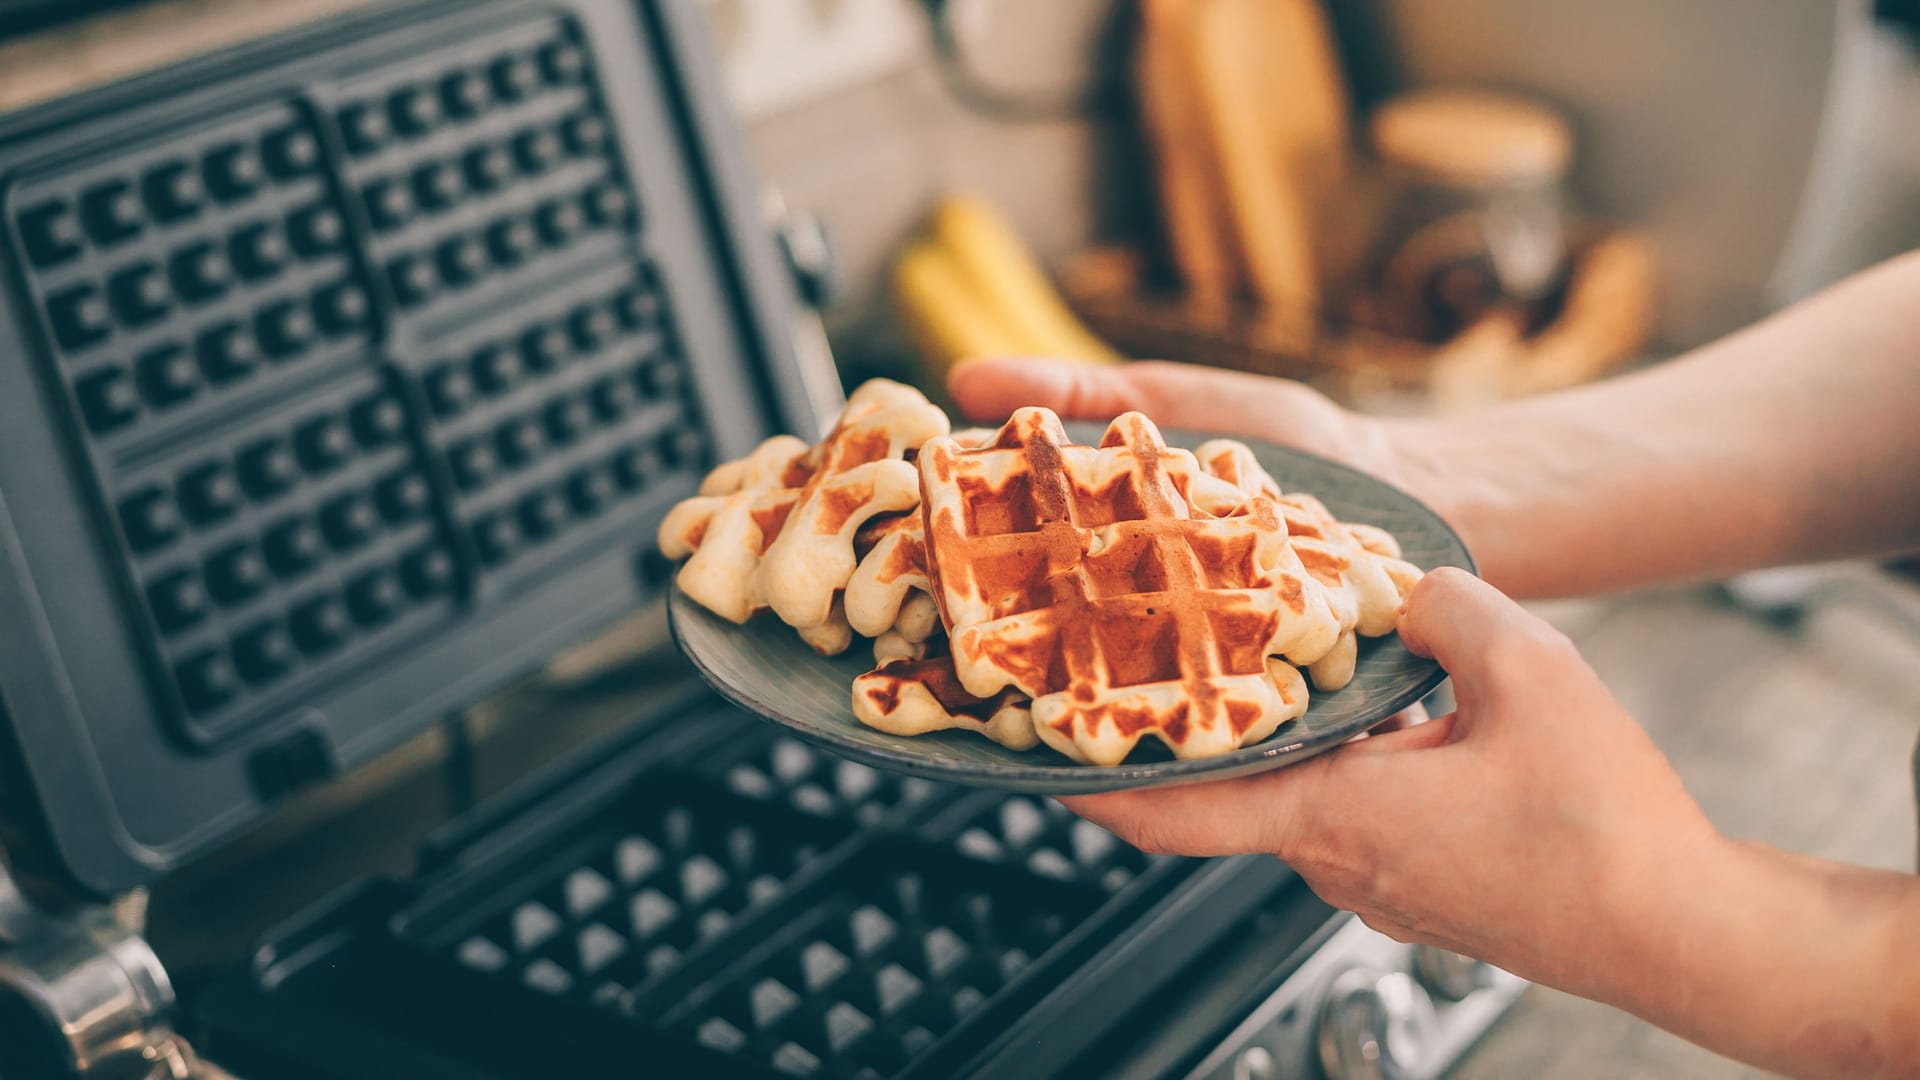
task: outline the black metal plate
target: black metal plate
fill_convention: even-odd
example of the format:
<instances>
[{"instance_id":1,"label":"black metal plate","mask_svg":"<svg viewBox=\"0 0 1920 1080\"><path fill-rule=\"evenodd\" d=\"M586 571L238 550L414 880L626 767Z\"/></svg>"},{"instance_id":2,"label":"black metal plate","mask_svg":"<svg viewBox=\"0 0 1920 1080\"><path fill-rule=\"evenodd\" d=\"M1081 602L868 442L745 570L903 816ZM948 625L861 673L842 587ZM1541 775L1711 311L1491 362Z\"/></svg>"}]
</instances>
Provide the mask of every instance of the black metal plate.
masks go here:
<instances>
[{"instance_id":1,"label":"black metal plate","mask_svg":"<svg viewBox=\"0 0 1920 1080\"><path fill-rule=\"evenodd\" d=\"M586 0L528 4L419 2L349 16L0 119L0 676L10 793L57 873L82 890L108 894L149 880L255 820L291 790L359 765L659 592L641 561L660 515L716 461L781 428L811 429L787 336L789 294L719 102L692 7Z\"/></svg>"},{"instance_id":2,"label":"black metal plate","mask_svg":"<svg viewBox=\"0 0 1920 1080\"><path fill-rule=\"evenodd\" d=\"M1067 1054L1167 974L1160 962L1129 969L1137 981L1100 980L1060 999L1090 960L1110 966L1157 945L1176 961L1229 924L1209 914L1248 900L1217 888L1228 879L1279 877L1270 859L1215 862L1146 857L1050 803L903 780L810 749L708 699L620 753L588 755L515 802L514 811L454 824L419 880L357 890L272 936L250 978L227 984L202 1001L205 1046L265 1075L522 1077L550 1075L581 1054L613 1072L645 1067L663 1075L873 1077L959 1075L1014 1035L1039 1006L1076 1017L1048 1045ZM319 1016L333 1033L322 1047L286 1032ZM706 737L663 749L672 735L692 728Z\"/></svg>"}]
</instances>

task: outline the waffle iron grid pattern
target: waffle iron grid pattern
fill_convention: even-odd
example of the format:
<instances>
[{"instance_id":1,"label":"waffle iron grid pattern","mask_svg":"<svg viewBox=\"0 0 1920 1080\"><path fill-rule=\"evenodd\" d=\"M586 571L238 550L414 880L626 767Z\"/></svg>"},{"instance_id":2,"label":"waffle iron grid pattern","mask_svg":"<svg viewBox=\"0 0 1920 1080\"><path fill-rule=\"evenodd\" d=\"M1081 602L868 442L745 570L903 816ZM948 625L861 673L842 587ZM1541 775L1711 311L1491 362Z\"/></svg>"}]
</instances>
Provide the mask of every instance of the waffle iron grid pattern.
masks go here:
<instances>
[{"instance_id":1,"label":"waffle iron grid pattern","mask_svg":"<svg viewBox=\"0 0 1920 1080\"><path fill-rule=\"evenodd\" d=\"M225 733L226 706L249 689L263 692L263 706L296 696L304 684L363 660L409 632L449 615L457 563L432 518L432 490L420 457L406 441L406 417L395 388L377 372L364 371L299 401L297 407L246 424L179 457L130 474L118 509L123 529L138 555L145 602L173 662L172 671L194 721L189 731L211 740ZM304 665L304 679L286 678Z\"/></svg>"},{"instance_id":2,"label":"waffle iron grid pattern","mask_svg":"<svg viewBox=\"0 0 1920 1080\"><path fill-rule=\"evenodd\" d=\"M1004 877L918 853L876 852L836 875L834 892L782 927L778 936L694 990L685 1005L671 1012L664 1023L710 1049L766 1065L775 1075L842 1076L870 1080L896 1075L943 1037L971 1018L1098 905L1099 895L1081 889L1037 890L1033 881Z\"/></svg>"},{"instance_id":3,"label":"waffle iron grid pattern","mask_svg":"<svg viewBox=\"0 0 1920 1080\"><path fill-rule=\"evenodd\" d=\"M804 866L846 835L845 830L814 821L782 822L757 819L749 806L695 789L637 798L608 826L532 873L512 894L480 908L462 908L450 922L438 923L430 914L400 931L431 950L450 953L462 967L487 975L509 977L542 994L583 997L599 1006L620 1007L680 969L689 953L722 937L737 921L777 900Z\"/></svg>"},{"instance_id":4,"label":"waffle iron grid pattern","mask_svg":"<svg viewBox=\"0 0 1920 1080\"><path fill-rule=\"evenodd\" d=\"M745 797L788 805L799 811L821 817L850 819L863 827L873 827L901 809L920 806L937 797L942 788L930 781L891 773L817 752L795 739L780 736L750 748L749 752L718 770L720 780L729 791Z\"/></svg>"},{"instance_id":5,"label":"waffle iron grid pattern","mask_svg":"<svg viewBox=\"0 0 1920 1080\"><path fill-rule=\"evenodd\" d=\"M936 834L949 839L954 849L970 857L1019 868L1038 876L1059 881L1094 885L1108 893L1119 893L1149 869L1166 861L1165 856L1148 856L1107 831L1075 815L1053 800L1027 795L1011 795L966 803L960 815L945 815L952 824L932 829Z\"/></svg>"},{"instance_id":6,"label":"waffle iron grid pattern","mask_svg":"<svg viewBox=\"0 0 1920 1080\"><path fill-rule=\"evenodd\" d=\"M319 125L310 109L286 104L254 109L104 160L33 176L8 194L14 238L73 413L95 451L144 446L217 418L236 403L352 362L373 339L370 296L355 275L342 207L326 177Z\"/></svg>"},{"instance_id":7,"label":"waffle iron grid pattern","mask_svg":"<svg viewBox=\"0 0 1920 1080\"><path fill-rule=\"evenodd\" d=\"M281 713L307 693L400 649L497 582L510 589L553 567L568 545L608 531L662 482L703 468L707 439L691 406L664 285L646 263L639 200L620 166L587 44L569 21L539 13L421 55L269 102L235 107L81 160L33 164L5 191L4 218L74 440L83 450L145 634L160 708L190 742L209 745ZM498 341L457 356L420 348L486 312ZM527 298L592 273L608 280L599 295L556 311ZM496 452L477 481L454 452L480 439Z\"/></svg>"},{"instance_id":8,"label":"waffle iron grid pattern","mask_svg":"<svg viewBox=\"0 0 1920 1080\"><path fill-rule=\"evenodd\" d=\"M1170 860L1149 858L1045 799L980 795L877 771L821 753L789 738L739 732L691 762L693 779L661 781L570 835L580 837L508 886L495 879L443 884L393 921L400 938L504 989L580 1001L740 1062L756 1075L876 1078L896 1075L995 1004L995 999L1106 901Z\"/></svg>"},{"instance_id":9,"label":"waffle iron grid pattern","mask_svg":"<svg viewBox=\"0 0 1920 1080\"><path fill-rule=\"evenodd\" d=\"M661 287L650 272L620 269L576 281L565 304L539 307L532 315L482 323L479 332L448 335L420 375L430 412L427 437L448 468L454 511L481 565L496 577L522 582L530 569L551 564L582 531L626 500L645 493L664 475L695 469L707 453L702 432L688 424L685 377L665 316Z\"/></svg>"}]
</instances>

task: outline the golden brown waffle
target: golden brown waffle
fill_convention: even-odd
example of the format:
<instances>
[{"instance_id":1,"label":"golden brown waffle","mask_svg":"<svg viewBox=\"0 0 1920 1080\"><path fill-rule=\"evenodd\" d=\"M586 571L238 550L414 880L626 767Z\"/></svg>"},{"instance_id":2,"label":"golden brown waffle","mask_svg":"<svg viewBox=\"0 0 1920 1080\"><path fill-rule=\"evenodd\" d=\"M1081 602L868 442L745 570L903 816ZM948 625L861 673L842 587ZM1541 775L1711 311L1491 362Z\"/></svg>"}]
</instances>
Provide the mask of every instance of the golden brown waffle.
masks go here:
<instances>
[{"instance_id":1,"label":"golden brown waffle","mask_svg":"<svg viewBox=\"0 0 1920 1080\"><path fill-rule=\"evenodd\" d=\"M856 534L855 549L859 562L845 589L845 611L852 630L874 639L875 660L879 665L896 658L924 658L928 639L944 631L933 599L926 566L924 517L917 506L910 512L873 518ZM986 445L995 435L990 429L964 429L950 435L957 445L970 448Z\"/></svg>"},{"instance_id":2,"label":"golden brown waffle","mask_svg":"<svg viewBox=\"0 0 1920 1080\"><path fill-rule=\"evenodd\" d=\"M676 579L690 598L733 622L744 622L755 612L769 607L825 655L845 650L852 638L839 596L856 570L855 534L873 516L915 508L919 502L918 479L907 455L930 437L945 434L950 426L943 412L910 386L874 379L855 391L834 430L815 448L785 435L769 440L747 458L715 469L697 496L674 507L661 526L658 543L669 559L691 555Z\"/></svg>"},{"instance_id":3,"label":"golden brown waffle","mask_svg":"<svg viewBox=\"0 0 1920 1080\"><path fill-rule=\"evenodd\" d=\"M1351 678L1356 635L1386 632L1418 571L1400 560L1392 538L1376 528L1339 524L1311 497L1283 495L1244 445L1220 439L1194 455L1166 448L1150 423L1135 414L1116 420L1099 447L1073 446L1046 410L1024 410L999 431L968 430L945 437L946 417L911 388L880 380L857 389L840 421L817 448L783 435L712 472L698 495L673 509L659 534L664 553L689 558L677 580L692 599L738 623L770 607L824 655L842 652L856 632L873 638L877 669L854 681L853 709L862 723L900 735L970 729L1018 750L1046 742L1077 760L1116 764L1145 736L1159 738L1181 756L1216 754L1259 739L1306 710L1307 686L1296 666L1310 666L1316 685L1331 689ZM946 520L951 557L930 554L927 526L943 504L962 514ZM964 655L950 656L940 604ZM931 503L920 507L923 471Z\"/></svg>"},{"instance_id":4,"label":"golden brown waffle","mask_svg":"<svg viewBox=\"0 0 1920 1080\"><path fill-rule=\"evenodd\" d=\"M859 562L845 589L845 605L850 624L856 632L878 639L900 623L904 609L914 596L926 596L931 590L926 570L923 518L916 510L872 521L855 539ZM937 611L933 623L938 626Z\"/></svg>"},{"instance_id":5,"label":"golden brown waffle","mask_svg":"<svg viewBox=\"0 0 1920 1080\"><path fill-rule=\"evenodd\" d=\"M949 657L942 652L916 659L901 658L882 662L875 670L855 678L851 703L856 719L870 727L895 735L914 736L945 730L974 731L1013 750L1027 750L1039 745L1027 696L1010 688L984 699L968 693L960 684Z\"/></svg>"},{"instance_id":6,"label":"golden brown waffle","mask_svg":"<svg viewBox=\"0 0 1920 1080\"><path fill-rule=\"evenodd\" d=\"M919 452L930 575L950 633L956 675L968 694L988 699L1010 687L1030 695L1038 737L1071 758L1098 764L1118 764L1144 736L1159 738L1180 758L1220 754L1261 738L1305 710L1305 694L1291 701L1267 669L1266 659L1338 635L1310 577L1281 567L1288 543L1276 503L1262 494L1242 495L1228 508L1223 484L1201 470L1192 452L1168 448L1147 418L1131 413L1113 421L1099 447L1072 446L1053 412L1023 408L986 447L968 450L949 439L933 438Z\"/></svg>"},{"instance_id":7,"label":"golden brown waffle","mask_svg":"<svg viewBox=\"0 0 1920 1080\"><path fill-rule=\"evenodd\" d=\"M954 671L926 570L924 516L916 510L871 521L855 539L860 563L845 592L845 608L854 629L873 638L876 669L854 679L851 706L858 721L892 735L913 736L948 730L974 731L1017 751L1037 746L1028 697L1010 688L989 699L976 698L961 687ZM993 434L987 431L972 444L983 444ZM956 433L955 440L968 440L968 433Z\"/></svg>"},{"instance_id":8,"label":"golden brown waffle","mask_svg":"<svg viewBox=\"0 0 1920 1080\"><path fill-rule=\"evenodd\" d=\"M810 448L798 438L782 435L768 439L746 458L720 465L703 482L699 495L675 505L664 520L658 534L659 547L668 558L691 557L677 575L679 586L701 605L739 624L768 605L758 588L757 567L769 541L783 525L809 470L804 463Z\"/></svg>"},{"instance_id":9,"label":"golden brown waffle","mask_svg":"<svg viewBox=\"0 0 1920 1080\"><path fill-rule=\"evenodd\" d=\"M1317 498L1299 493L1282 494L1278 484L1260 466L1249 448L1231 440L1213 440L1200 446L1195 454L1209 473L1231 483L1245 495L1262 495L1275 501L1287 525L1290 552L1285 562L1302 567L1319 584L1340 631L1337 640L1319 656L1309 650L1290 653L1288 658L1307 667L1316 688L1329 691L1343 687L1351 680L1357 658L1357 636L1379 637L1395 630L1401 605L1423 571L1402 559L1398 543L1385 531L1369 525L1338 522Z\"/></svg>"}]
</instances>

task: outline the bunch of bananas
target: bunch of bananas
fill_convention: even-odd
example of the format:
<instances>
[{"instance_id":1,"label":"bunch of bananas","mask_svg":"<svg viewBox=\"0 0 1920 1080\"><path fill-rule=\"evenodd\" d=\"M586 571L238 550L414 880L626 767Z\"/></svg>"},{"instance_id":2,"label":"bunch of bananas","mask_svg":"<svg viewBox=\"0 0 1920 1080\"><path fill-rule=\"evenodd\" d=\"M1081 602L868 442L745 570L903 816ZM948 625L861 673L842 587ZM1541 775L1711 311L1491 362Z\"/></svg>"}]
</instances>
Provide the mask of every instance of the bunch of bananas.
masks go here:
<instances>
[{"instance_id":1,"label":"bunch of bananas","mask_svg":"<svg viewBox=\"0 0 1920 1080\"><path fill-rule=\"evenodd\" d=\"M1041 356L1111 364L1124 358L1092 334L1074 315L1005 219L991 205L972 197L957 196L944 199L933 212L924 236L910 243L894 267L894 294L900 317L920 351L929 377L936 383L948 368L968 358L992 356Z\"/></svg>"}]
</instances>

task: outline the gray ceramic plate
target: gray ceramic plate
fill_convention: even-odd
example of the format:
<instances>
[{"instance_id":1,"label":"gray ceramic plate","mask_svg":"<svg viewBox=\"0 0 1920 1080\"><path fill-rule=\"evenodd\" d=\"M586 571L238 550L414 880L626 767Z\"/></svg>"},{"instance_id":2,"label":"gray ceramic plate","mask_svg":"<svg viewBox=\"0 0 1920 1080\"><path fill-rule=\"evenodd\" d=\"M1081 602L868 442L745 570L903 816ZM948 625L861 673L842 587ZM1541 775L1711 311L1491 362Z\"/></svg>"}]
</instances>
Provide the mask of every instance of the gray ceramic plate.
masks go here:
<instances>
[{"instance_id":1,"label":"gray ceramic plate","mask_svg":"<svg viewBox=\"0 0 1920 1080\"><path fill-rule=\"evenodd\" d=\"M1354 680L1336 693L1312 692L1308 712L1264 741L1216 758L1176 761L1156 743L1144 743L1123 765L1105 768L1076 765L1046 747L1016 752L969 732L941 732L912 738L890 735L860 725L850 712L851 681L872 667L869 643L860 639L841 657L820 658L789 628L768 614L739 627L701 608L675 589L669 603L674 637L701 675L727 699L824 749L865 764L937 780L1047 795L1078 794L1234 777L1292 764L1346 741L1415 702L1437 687L1445 675L1434 662L1411 655L1394 636L1362 641ZM1370 523L1388 530L1401 542L1406 559L1427 570L1445 565L1473 569L1472 559L1455 533L1433 512L1401 491L1356 470L1296 450L1255 442L1249 445L1284 489L1314 493L1342 520ZM1096 441L1103 428L1075 423L1068 430L1078 441ZM1207 437L1167 431L1168 443L1192 448Z\"/></svg>"}]
</instances>

